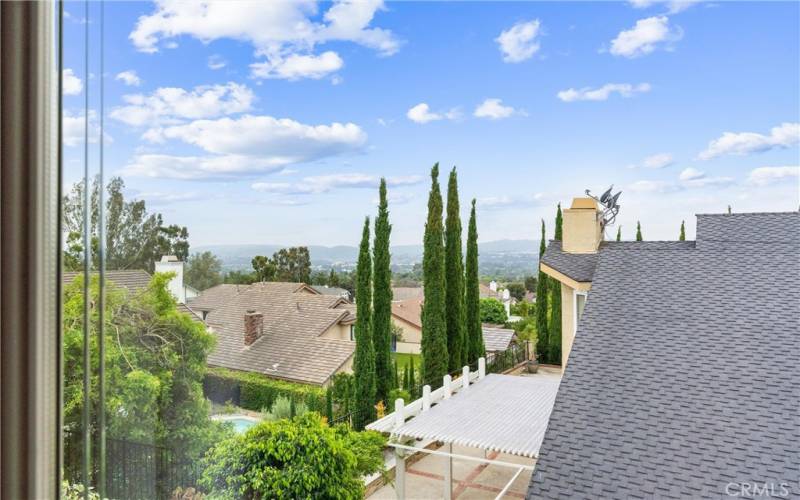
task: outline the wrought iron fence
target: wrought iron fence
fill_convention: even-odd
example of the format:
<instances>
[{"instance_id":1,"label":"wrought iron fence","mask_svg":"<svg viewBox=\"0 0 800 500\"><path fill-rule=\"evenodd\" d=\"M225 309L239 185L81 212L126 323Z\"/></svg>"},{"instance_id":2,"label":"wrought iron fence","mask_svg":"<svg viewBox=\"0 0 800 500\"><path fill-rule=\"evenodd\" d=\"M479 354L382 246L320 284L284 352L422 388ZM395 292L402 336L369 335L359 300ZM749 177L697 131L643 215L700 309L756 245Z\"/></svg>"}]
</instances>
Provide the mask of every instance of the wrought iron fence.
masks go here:
<instances>
[{"instance_id":1,"label":"wrought iron fence","mask_svg":"<svg viewBox=\"0 0 800 500\"><path fill-rule=\"evenodd\" d=\"M106 438L106 498L121 500L168 499L176 488L197 487L197 482L202 472L199 462L182 457L172 449L152 444L135 442L122 439ZM76 483L80 481L79 472L65 463L65 479ZM70 435L65 433L65 459L80 456L70 452Z\"/></svg>"}]
</instances>

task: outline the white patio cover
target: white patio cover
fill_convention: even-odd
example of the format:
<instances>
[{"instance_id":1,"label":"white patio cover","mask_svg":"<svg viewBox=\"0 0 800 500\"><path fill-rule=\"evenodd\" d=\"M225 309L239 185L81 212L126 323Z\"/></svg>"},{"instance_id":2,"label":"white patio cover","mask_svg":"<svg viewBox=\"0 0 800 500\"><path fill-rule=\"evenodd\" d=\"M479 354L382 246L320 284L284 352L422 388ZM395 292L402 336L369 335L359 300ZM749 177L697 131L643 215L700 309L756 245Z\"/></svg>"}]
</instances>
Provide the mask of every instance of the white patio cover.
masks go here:
<instances>
[{"instance_id":1,"label":"white patio cover","mask_svg":"<svg viewBox=\"0 0 800 500\"><path fill-rule=\"evenodd\" d=\"M438 441L533 458L537 458L545 434L560 382L558 378L545 375L517 376L490 374L483 379L475 382L465 391L460 391L448 399L442 400L428 410L420 413L392 432L392 436L422 439L433 439Z\"/></svg>"}]
</instances>

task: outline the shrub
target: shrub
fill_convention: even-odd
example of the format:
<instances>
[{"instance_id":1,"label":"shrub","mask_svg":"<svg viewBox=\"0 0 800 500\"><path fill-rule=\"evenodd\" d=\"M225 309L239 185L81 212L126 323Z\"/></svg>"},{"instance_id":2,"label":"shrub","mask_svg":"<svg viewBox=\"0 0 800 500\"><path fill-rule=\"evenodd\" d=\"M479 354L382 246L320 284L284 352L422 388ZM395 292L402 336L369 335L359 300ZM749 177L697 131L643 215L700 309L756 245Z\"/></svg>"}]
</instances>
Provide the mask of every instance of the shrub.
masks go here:
<instances>
[{"instance_id":1,"label":"shrub","mask_svg":"<svg viewBox=\"0 0 800 500\"><path fill-rule=\"evenodd\" d=\"M389 401L388 407L388 411L394 411L394 404L395 400L399 398L404 400L404 404L411 402L411 397L410 393L406 390L397 388L399 389L394 389L390 392L388 397Z\"/></svg>"},{"instance_id":2,"label":"shrub","mask_svg":"<svg viewBox=\"0 0 800 500\"><path fill-rule=\"evenodd\" d=\"M205 394L213 401L223 403L229 400L243 408L259 412L262 408L271 408L278 396L283 396L296 403L304 403L309 410L325 413L325 390L319 387L273 379L254 373L235 371L222 368L210 368L207 373L204 384Z\"/></svg>"},{"instance_id":3,"label":"shrub","mask_svg":"<svg viewBox=\"0 0 800 500\"><path fill-rule=\"evenodd\" d=\"M308 412L308 407L302 402L295 404L286 396L281 395L276 398L271 408L264 408L261 410L264 415L264 419L272 421L282 419L286 419L302 415Z\"/></svg>"},{"instance_id":4,"label":"shrub","mask_svg":"<svg viewBox=\"0 0 800 500\"><path fill-rule=\"evenodd\" d=\"M480 299L480 317L482 323L501 324L505 323L508 318L504 306L499 300L492 298L487 298L483 299Z\"/></svg>"},{"instance_id":5,"label":"shrub","mask_svg":"<svg viewBox=\"0 0 800 500\"><path fill-rule=\"evenodd\" d=\"M329 427L317 413L309 413L293 419L259 423L245 433L222 441L206 455L204 472L200 482L209 492L211 498L306 498L361 499L365 491L361 476L384 470L382 450L386 439L376 432L354 432L343 426Z\"/></svg>"}]
</instances>

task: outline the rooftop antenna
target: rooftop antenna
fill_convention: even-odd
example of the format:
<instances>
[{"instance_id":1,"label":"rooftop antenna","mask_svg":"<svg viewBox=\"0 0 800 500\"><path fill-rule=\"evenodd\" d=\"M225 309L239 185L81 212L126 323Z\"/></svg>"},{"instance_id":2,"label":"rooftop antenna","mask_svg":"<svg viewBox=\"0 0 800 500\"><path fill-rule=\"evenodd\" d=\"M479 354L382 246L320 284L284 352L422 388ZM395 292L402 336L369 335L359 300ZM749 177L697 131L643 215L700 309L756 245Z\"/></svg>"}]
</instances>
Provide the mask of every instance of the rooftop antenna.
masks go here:
<instances>
[{"instance_id":1,"label":"rooftop antenna","mask_svg":"<svg viewBox=\"0 0 800 500\"><path fill-rule=\"evenodd\" d=\"M612 196L613 184L599 198L591 194L589 189L585 190L586 195L598 202L603 207L601 225L604 228L609 225L613 225L620 208L618 201L622 191L618 192Z\"/></svg>"}]
</instances>

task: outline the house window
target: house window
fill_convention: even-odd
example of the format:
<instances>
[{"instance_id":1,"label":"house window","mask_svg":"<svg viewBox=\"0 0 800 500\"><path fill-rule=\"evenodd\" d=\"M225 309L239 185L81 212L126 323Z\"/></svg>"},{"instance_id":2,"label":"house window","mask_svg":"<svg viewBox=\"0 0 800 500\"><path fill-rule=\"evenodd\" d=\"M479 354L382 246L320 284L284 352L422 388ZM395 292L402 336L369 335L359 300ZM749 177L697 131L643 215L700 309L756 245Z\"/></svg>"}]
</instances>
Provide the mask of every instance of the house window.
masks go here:
<instances>
[{"instance_id":1,"label":"house window","mask_svg":"<svg viewBox=\"0 0 800 500\"><path fill-rule=\"evenodd\" d=\"M394 334L392 334L391 337L391 352L396 352L397 350L397 336Z\"/></svg>"},{"instance_id":2,"label":"house window","mask_svg":"<svg viewBox=\"0 0 800 500\"><path fill-rule=\"evenodd\" d=\"M355 325L350 325L349 333L350 339L351 341L355 341Z\"/></svg>"}]
</instances>

